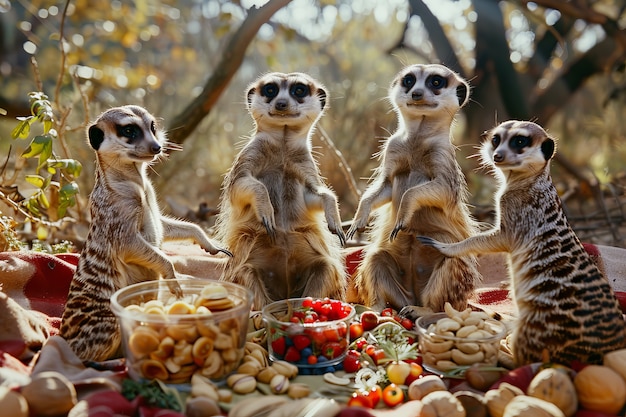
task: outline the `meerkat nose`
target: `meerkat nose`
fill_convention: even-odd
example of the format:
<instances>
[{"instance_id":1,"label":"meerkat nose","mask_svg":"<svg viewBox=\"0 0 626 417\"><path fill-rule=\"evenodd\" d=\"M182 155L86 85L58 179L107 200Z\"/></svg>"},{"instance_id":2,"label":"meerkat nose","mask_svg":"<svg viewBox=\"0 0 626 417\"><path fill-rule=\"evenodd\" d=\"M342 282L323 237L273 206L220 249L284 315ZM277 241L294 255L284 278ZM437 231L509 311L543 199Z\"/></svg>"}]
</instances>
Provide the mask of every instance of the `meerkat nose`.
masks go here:
<instances>
[{"instance_id":1,"label":"meerkat nose","mask_svg":"<svg viewBox=\"0 0 626 417\"><path fill-rule=\"evenodd\" d=\"M495 162L502 162L504 159L504 155L503 155L499 153L494 153L493 158Z\"/></svg>"},{"instance_id":2,"label":"meerkat nose","mask_svg":"<svg viewBox=\"0 0 626 417\"><path fill-rule=\"evenodd\" d=\"M287 109L288 108L288 104L287 100L283 99L280 99L276 101L275 106L276 110L283 111Z\"/></svg>"},{"instance_id":3,"label":"meerkat nose","mask_svg":"<svg viewBox=\"0 0 626 417\"><path fill-rule=\"evenodd\" d=\"M412 94L412 99L415 100L422 100L423 98L424 93L423 90L419 89L417 90L415 90Z\"/></svg>"},{"instance_id":4,"label":"meerkat nose","mask_svg":"<svg viewBox=\"0 0 626 417\"><path fill-rule=\"evenodd\" d=\"M161 152L161 146L159 144L155 143L150 147L150 151L155 155Z\"/></svg>"}]
</instances>

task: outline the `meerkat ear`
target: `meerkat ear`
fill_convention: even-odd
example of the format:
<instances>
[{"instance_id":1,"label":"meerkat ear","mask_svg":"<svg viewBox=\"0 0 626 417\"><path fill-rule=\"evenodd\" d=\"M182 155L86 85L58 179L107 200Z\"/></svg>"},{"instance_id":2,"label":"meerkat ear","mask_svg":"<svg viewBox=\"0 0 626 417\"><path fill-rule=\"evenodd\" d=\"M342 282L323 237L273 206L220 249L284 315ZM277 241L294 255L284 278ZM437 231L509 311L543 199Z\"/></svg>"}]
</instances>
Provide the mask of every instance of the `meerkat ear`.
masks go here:
<instances>
[{"instance_id":1,"label":"meerkat ear","mask_svg":"<svg viewBox=\"0 0 626 417\"><path fill-rule=\"evenodd\" d=\"M327 93L323 89L319 88L318 87L317 94L321 103L321 107L323 110L326 106Z\"/></svg>"},{"instance_id":2,"label":"meerkat ear","mask_svg":"<svg viewBox=\"0 0 626 417\"><path fill-rule=\"evenodd\" d=\"M555 152L555 142L552 138L548 137L541 145L541 150L543 154L546 161L550 160L553 156Z\"/></svg>"},{"instance_id":3,"label":"meerkat ear","mask_svg":"<svg viewBox=\"0 0 626 417\"><path fill-rule=\"evenodd\" d=\"M94 124L94 125L90 126L88 132L89 142L93 149L97 151L104 140L104 132L98 127Z\"/></svg>"},{"instance_id":4,"label":"meerkat ear","mask_svg":"<svg viewBox=\"0 0 626 417\"><path fill-rule=\"evenodd\" d=\"M457 86L456 93L459 102L459 106L462 107L466 104L469 98L469 89L467 84L463 81L461 81L461 83Z\"/></svg>"},{"instance_id":5,"label":"meerkat ear","mask_svg":"<svg viewBox=\"0 0 626 417\"><path fill-rule=\"evenodd\" d=\"M252 101L252 96L256 93L256 89L257 88L253 87L249 89L247 93L247 108L250 109Z\"/></svg>"}]
</instances>

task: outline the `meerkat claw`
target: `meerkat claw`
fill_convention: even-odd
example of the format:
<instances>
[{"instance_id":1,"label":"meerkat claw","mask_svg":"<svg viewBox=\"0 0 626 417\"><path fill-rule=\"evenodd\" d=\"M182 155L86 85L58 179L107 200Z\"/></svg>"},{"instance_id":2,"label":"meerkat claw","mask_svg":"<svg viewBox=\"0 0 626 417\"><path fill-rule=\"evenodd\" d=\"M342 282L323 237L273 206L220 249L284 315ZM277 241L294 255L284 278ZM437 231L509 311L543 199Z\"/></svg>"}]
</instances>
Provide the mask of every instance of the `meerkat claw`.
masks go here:
<instances>
[{"instance_id":1,"label":"meerkat claw","mask_svg":"<svg viewBox=\"0 0 626 417\"><path fill-rule=\"evenodd\" d=\"M422 236L417 236L416 239L423 245L433 247L437 247L437 243L436 240L430 237Z\"/></svg>"},{"instance_id":2,"label":"meerkat claw","mask_svg":"<svg viewBox=\"0 0 626 417\"><path fill-rule=\"evenodd\" d=\"M221 252L230 257L232 257L234 256L232 252L227 249L223 248L219 248L218 251L219 252Z\"/></svg>"},{"instance_id":3,"label":"meerkat claw","mask_svg":"<svg viewBox=\"0 0 626 417\"><path fill-rule=\"evenodd\" d=\"M399 224L395 226L390 235L389 240L392 241L396 238L400 230L402 230L405 228L401 225L403 224Z\"/></svg>"}]
</instances>

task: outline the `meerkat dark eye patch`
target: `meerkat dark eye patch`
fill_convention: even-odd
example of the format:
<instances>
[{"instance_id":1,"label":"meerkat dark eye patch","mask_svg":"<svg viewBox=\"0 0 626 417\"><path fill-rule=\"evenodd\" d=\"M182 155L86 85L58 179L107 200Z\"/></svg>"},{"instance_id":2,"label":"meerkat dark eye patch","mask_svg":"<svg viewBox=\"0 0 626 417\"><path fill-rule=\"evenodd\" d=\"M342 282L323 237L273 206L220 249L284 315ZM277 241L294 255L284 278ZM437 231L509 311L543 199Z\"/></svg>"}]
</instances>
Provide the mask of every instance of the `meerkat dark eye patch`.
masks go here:
<instances>
[{"instance_id":1,"label":"meerkat dark eye patch","mask_svg":"<svg viewBox=\"0 0 626 417\"><path fill-rule=\"evenodd\" d=\"M412 73L410 73L405 75L402 79L402 86L406 88L408 90L407 91L413 87L415 85L416 81L416 76Z\"/></svg>"},{"instance_id":2,"label":"meerkat dark eye patch","mask_svg":"<svg viewBox=\"0 0 626 417\"><path fill-rule=\"evenodd\" d=\"M434 74L436 75L429 76L426 81L426 86L434 90L439 90L447 87L448 83L448 81L446 77L440 75Z\"/></svg>"},{"instance_id":3,"label":"meerkat dark eye patch","mask_svg":"<svg viewBox=\"0 0 626 417\"><path fill-rule=\"evenodd\" d=\"M555 150L555 142L551 138L547 138L541 145L541 150L543 154L546 161L547 161L553 157Z\"/></svg>"},{"instance_id":4,"label":"meerkat dark eye patch","mask_svg":"<svg viewBox=\"0 0 626 417\"><path fill-rule=\"evenodd\" d=\"M531 145L531 138L526 136L516 135L511 138L509 142L510 147L519 154L525 148Z\"/></svg>"},{"instance_id":5,"label":"meerkat dark eye patch","mask_svg":"<svg viewBox=\"0 0 626 417\"><path fill-rule=\"evenodd\" d=\"M97 151L100 147L102 143L104 140L104 132L98 127L96 125L92 125L88 130L88 134L89 142L93 149Z\"/></svg>"},{"instance_id":6,"label":"meerkat dark eye patch","mask_svg":"<svg viewBox=\"0 0 626 417\"><path fill-rule=\"evenodd\" d=\"M294 83L290 88L290 95L297 99L302 99L310 95L311 93L310 88L308 85L301 83Z\"/></svg>"},{"instance_id":7,"label":"meerkat dark eye patch","mask_svg":"<svg viewBox=\"0 0 626 417\"><path fill-rule=\"evenodd\" d=\"M263 85L261 89L261 95L267 98L268 100L269 101L277 96L279 92L279 87L277 84L273 83L270 83Z\"/></svg>"},{"instance_id":8,"label":"meerkat dark eye patch","mask_svg":"<svg viewBox=\"0 0 626 417\"><path fill-rule=\"evenodd\" d=\"M118 136L127 138L129 143L133 142L143 137L143 133L140 127L135 124L129 124L127 125L116 125L116 128Z\"/></svg>"}]
</instances>

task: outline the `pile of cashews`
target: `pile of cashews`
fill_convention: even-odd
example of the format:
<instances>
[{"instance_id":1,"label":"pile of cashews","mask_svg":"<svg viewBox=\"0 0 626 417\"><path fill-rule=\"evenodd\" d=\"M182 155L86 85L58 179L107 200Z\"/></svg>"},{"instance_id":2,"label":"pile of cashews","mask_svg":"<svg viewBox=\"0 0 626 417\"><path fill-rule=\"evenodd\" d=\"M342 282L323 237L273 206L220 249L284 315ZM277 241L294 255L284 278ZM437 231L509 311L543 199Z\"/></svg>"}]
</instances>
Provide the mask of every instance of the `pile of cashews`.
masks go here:
<instances>
[{"instance_id":1,"label":"pile of cashews","mask_svg":"<svg viewBox=\"0 0 626 417\"><path fill-rule=\"evenodd\" d=\"M471 307L459 312L446 302L444 309L445 314L435 322L421 329L419 344L423 359L423 364L438 371L447 372L458 368L475 364L483 364L487 366L497 366L500 341L505 333L505 326L498 321L491 318L487 313L480 311L472 311Z\"/></svg>"},{"instance_id":2,"label":"pile of cashews","mask_svg":"<svg viewBox=\"0 0 626 417\"><path fill-rule=\"evenodd\" d=\"M244 347L248 321L248 312L216 320L213 313L226 311L241 302L231 295L224 286L212 284L204 287L200 293L186 296L182 299L171 298L167 300L151 300L144 303L127 305L126 310L139 312L154 316L156 318L143 321L127 320L122 323L128 335L126 342L127 362L131 373L150 380L155 379L174 384L189 382L194 372L213 380L224 378L238 367L244 355Z\"/></svg>"}]
</instances>

